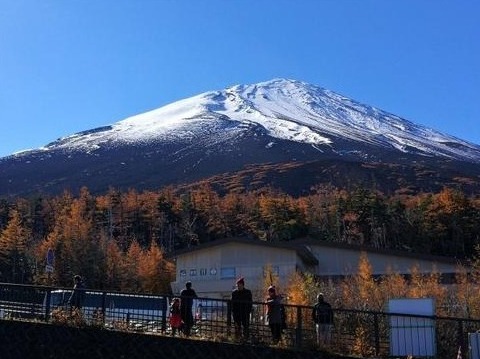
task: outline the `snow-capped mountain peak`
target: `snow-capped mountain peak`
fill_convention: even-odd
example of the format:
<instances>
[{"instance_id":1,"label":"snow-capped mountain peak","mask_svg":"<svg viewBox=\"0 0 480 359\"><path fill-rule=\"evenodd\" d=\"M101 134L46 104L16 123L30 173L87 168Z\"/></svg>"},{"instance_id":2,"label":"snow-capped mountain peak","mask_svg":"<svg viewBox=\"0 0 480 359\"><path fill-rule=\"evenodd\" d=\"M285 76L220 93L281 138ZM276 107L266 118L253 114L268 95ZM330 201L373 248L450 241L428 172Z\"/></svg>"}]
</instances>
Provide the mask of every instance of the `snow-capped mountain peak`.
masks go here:
<instances>
[{"instance_id":1,"label":"snow-capped mountain peak","mask_svg":"<svg viewBox=\"0 0 480 359\"><path fill-rule=\"evenodd\" d=\"M199 128L204 135L206 130L219 131L224 126L230 127L230 135L235 135L232 126L238 130L253 125L262 127L268 135L274 138L308 144L320 148L326 146L334 146L336 140L340 139L409 152L421 153L430 156L439 156L472 161L480 161L480 151L478 146L459 139L416 124L381 110L357 102L325 89L299 81L284 79L274 79L269 81L251 85L238 85L219 91L208 92L167 105L158 109L134 116L118 122L110 126L75 134L50 144L45 149L61 148L80 149L91 151L105 145L113 146L117 143L133 143L194 137Z\"/></svg>"}]
</instances>

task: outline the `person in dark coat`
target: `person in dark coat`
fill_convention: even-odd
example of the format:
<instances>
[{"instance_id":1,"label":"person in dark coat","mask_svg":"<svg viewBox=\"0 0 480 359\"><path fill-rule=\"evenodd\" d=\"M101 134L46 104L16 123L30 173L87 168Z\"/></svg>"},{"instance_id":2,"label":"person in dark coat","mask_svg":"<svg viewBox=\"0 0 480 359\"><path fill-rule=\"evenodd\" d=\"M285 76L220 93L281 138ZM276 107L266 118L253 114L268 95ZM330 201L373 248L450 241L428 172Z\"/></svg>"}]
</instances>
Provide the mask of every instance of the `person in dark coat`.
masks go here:
<instances>
[{"instance_id":1,"label":"person in dark coat","mask_svg":"<svg viewBox=\"0 0 480 359\"><path fill-rule=\"evenodd\" d=\"M334 317L332 309L330 304L324 300L324 295L320 292L317 296L317 302L314 306L312 310L312 319L315 324L316 328L317 340L317 344L320 345L329 344L331 340L331 335L334 321Z\"/></svg>"},{"instance_id":2,"label":"person in dark coat","mask_svg":"<svg viewBox=\"0 0 480 359\"><path fill-rule=\"evenodd\" d=\"M192 327L194 323L192 311L193 304L193 300L198 297L195 291L192 287L192 283L189 281L187 281L185 287L180 293L181 302L180 306L181 316L183 323L183 331L186 336L190 336Z\"/></svg>"},{"instance_id":3,"label":"person in dark coat","mask_svg":"<svg viewBox=\"0 0 480 359\"><path fill-rule=\"evenodd\" d=\"M81 309L83 306L84 301L85 297L85 287L81 276L79 275L75 275L74 278L74 285L72 293L68 301L70 305L72 310L77 309Z\"/></svg>"},{"instance_id":4,"label":"person in dark coat","mask_svg":"<svg viewBox=\"0 0 480 359\"><path fill-rule=\"evenodd\" d=\"M252 298L252 294L250 290L245 288L244 278L240 278L236 283L237 288L233 290L231 295L232 305L232 312L235 330L235 337L239 339L243 333L243 339L248 339L249 335L250 314L252 309L253 302Z\"/></svg>"}]
</instances>

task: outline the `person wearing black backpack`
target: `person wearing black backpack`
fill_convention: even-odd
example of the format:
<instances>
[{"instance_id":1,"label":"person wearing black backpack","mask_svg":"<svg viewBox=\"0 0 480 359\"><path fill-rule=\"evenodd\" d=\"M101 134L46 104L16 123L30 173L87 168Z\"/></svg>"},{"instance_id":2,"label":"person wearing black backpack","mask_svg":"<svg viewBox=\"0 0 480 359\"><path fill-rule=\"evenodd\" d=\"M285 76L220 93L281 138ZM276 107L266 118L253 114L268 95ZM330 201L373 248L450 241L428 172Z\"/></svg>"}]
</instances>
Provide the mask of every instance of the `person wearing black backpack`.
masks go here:
<instances>
[{"instance_id":1,"label":"person wearing black backpack","mask_svg":"<svg viewBox=\"0 0 480 359\"><path fill-rule=\"evenodd\" d=\"M318 345L322 345L329 344L331 340L332 331L333 327L334 319L333 311L330 304L324 300L324 296L322 292L317 295L317 303L313 306L312 313L312 319L316 326L317 342Z\"/></svg>"}]
</instances>

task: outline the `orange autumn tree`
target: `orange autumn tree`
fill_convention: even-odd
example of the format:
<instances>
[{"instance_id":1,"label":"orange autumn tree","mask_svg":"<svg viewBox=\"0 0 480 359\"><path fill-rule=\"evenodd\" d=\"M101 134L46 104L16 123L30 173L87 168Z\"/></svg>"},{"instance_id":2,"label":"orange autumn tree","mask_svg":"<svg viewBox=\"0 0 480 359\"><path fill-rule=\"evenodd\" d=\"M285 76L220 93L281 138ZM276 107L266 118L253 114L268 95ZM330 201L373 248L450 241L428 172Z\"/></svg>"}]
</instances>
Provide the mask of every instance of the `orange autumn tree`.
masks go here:
<instances>
[{"instance_id":1,"label":"orange autumn tree","mask_svg":"<svg viewBox=\"0 0 480 359\"><path fill-rule=\"evenodd\" d=\"M152 241L148 250L142 252L138 266L138 274L141 290L148 293L163 294L171 292L170 283L173 281L174 265L165 259L164 256L163 250L160 249L156 243Z\"/></svg>"},{"instance_id":2,"label":"orange autumn tree","mask_svg":"<svg viewBox=\"0 0 480 359\"><path fill-rule=\"evenodd\" d=\"M116 242L112 240L104 240L105 252L105 270L106 268L105 278L106 288L113 290L122 290L122 284L126 278L125 261L125 256Z\"/></svg>"},{"instance_id":3,"label":"orange autumn tree","mask_svg":"<svg viewBox=\"0 0 480 359\"><path fill-rule=\"evenodd\" d=\"M346 308L350 308L364 310L381 310L383 304L380 299L380 295L378 286L374 279L372 267L365 252L361 252L359 260L358 269L356 274L348 276L341 284L342 290L342 302Z\"/></svg>"},{"instance_id":4,"label":"orange autumn tree","mask_svg":"<svg viewBox=\"0 0 480 359\"><path fill-rule=\"evenodd\" d=\"M16 210L12 210L8 223L5 229L0 233L0 266L3 278L2 279L16 283L25 281L25 273L28 259L27 246L30 236L29 231L24 227L20 213Z\"/></svg>"},{"instance_id":5,"label":"orange autumn tree","mask_svg":"<svg viewBox=\"0 0 480 359\"><path fill-rule=\"evenodd\" d=\"M449 296L450 302L445 305L445 309L448 311L446 314L452 313L452 315L476 319L480 319L480 304L478 300L480 293L480 247L478 244L475 248L475 254L468 264L468 268L466 265L459 265L456 278L457 287L453 294Z\"/></svg>"},{"instance_id":6,"label":"orange autumn tree","mask_svg":"<svg viewBox=\"0 0 480 359\"><path fill-rule=\"evenodd\" d=\"M445 295L446 291L445 287L441 283L441 275L435 267L431 272L427 273L422 273L418 265L414 265L410 270L411 276L410 284L408 288L407 296L411 298L424 298L431 297L436 299L437 303L436 302L437 307L442 305L442 303L445 299Z\"/></svg>"},{"instance_id":7,"label":"orange autumn tree","mask_svg":"<svg viewBox=\"0 0 480 359\"><path fill-rule=\"evenodd\" d=\"M399 272L394 272L391 268L387 268L387 274L382 277L378 284L379 301L382 303L384 308L390 299L401 298L406 298L408 291L408 285L407 281L404 276L398 273Z\"/></svg>"},{"instance_id":8,"label":"orange autumn tree","mask_svg":"<svg viewBox=\"0 0 480 359\"><path fill-rule=\"evenodd\" d=\"M220 195L214 191L208 183L202 183L199 188L191 192L191 200L194 207L199 216L199 220L202 224L203 230L207 236L211 239L214 238L223 237L227 231L227 225L224 218L224 214L221 210L220 202L221 203Z\"/></svg>"},{"instance_id":9,"label":"orange autumn tree","mask_svg":"<svg viewBox=\"0 0 480 359\"><path fill-rule=\"evenodd\" d=\"M455 290L451 292L447 299L445 307L439 312L439 315L446 316L470 318L478 318L479 311L478 310L478 285L470 278L470 274L466 267L460 265L455 276L456 286Z\"/></svg>"},{"instance_id":10,"label":"orange autumn tree","mask_svg":"<svg viewBox=\"0 0 480 359\"><path fill-rule=\"evenodd\" d=\"M121 285L121 290L126 291L132 291L136 292L140 291L141 287L140 279L138 275L138 265L141 261L143 255L143 251L141 247L137 241L133 240L130 244L126 253L125 258L124 268L125 272L125 277Z\"/></svg>"},{"instance_id":11,"label":"orange autumn tree","mask_svg":"<svg viewBox=\"0 0 480 359\"><path fill-rule=\"evenodd\" d=\"M296 271L289 276L286 291L288 294L288 303L298 305L312 305L315 301L315 297L318 291L319 291L318 286L319 287L314 275L307 273L303 274L297 271Z\"/></svg>"},{"instance_id":12,"label":"orange autumn tree","mask_svg":"<svg viewBox=\"0 0 480 359\"><path fill-rule=\"evenodd\" d=\"M104 253L99 238L96 234L94 223L95 208L95 199L84 187L81 191L80 196L72 201L68 214L64 220L62 227L62 233L63 247L61 252L56 255L57 259L61 254L64 265L67 270L65 274L69 285L74 275L79 274L83 277L87 286L93 288L100 288L103 286L104 260Z\"/></svg>"}]
</instances>

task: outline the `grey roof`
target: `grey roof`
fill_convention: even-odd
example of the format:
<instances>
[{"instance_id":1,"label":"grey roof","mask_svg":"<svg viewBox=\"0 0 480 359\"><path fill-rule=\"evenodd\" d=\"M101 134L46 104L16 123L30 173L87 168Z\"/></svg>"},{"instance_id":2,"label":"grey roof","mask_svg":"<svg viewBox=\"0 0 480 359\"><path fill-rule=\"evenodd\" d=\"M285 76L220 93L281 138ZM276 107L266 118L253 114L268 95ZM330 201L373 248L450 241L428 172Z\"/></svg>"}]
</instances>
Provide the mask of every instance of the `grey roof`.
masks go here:
<instances>
[{"instance_id":1,"label":"grey roof","mask_svg":"<svg viewBox=\"0 0 480 359\"><path fill-rule=\"evenodd\" d=\"M230 238L213 241L201 244L197 246L193 246L187 249L183 249L172 254L169 256L174 257L185 254L214 247L232 243L237 243L267 247L285 249L296 251L297 254L306 265L317 265L319 264L318 260L310 250L306 244L295 243L294 241L288 242L269 242L256 239L237 237Z\"/></svg>"},{"instance_id":2,"label":"grey roof","mask_svg":"<svg viewBox=\"0 0 480 359\"><path fill-rule=\"evenodd\" d=\"M308 265L319 265L318 260L310 250L310 246L319 246L333 248L346 249L402 257L433 261L438 263L455 264L461 264L466 265L467 263L456 258L415 253L404 251L388 249L381 249L358 245L320 240L311 238L305 238L291 241L273 242L269 242L251 238L237 237L233 237L209 242L178 251L169 255L173 257L194 251L201 250L230 243L238 243L268 247L295 250L304 263Z\"/></svg>"}]
</instances>

